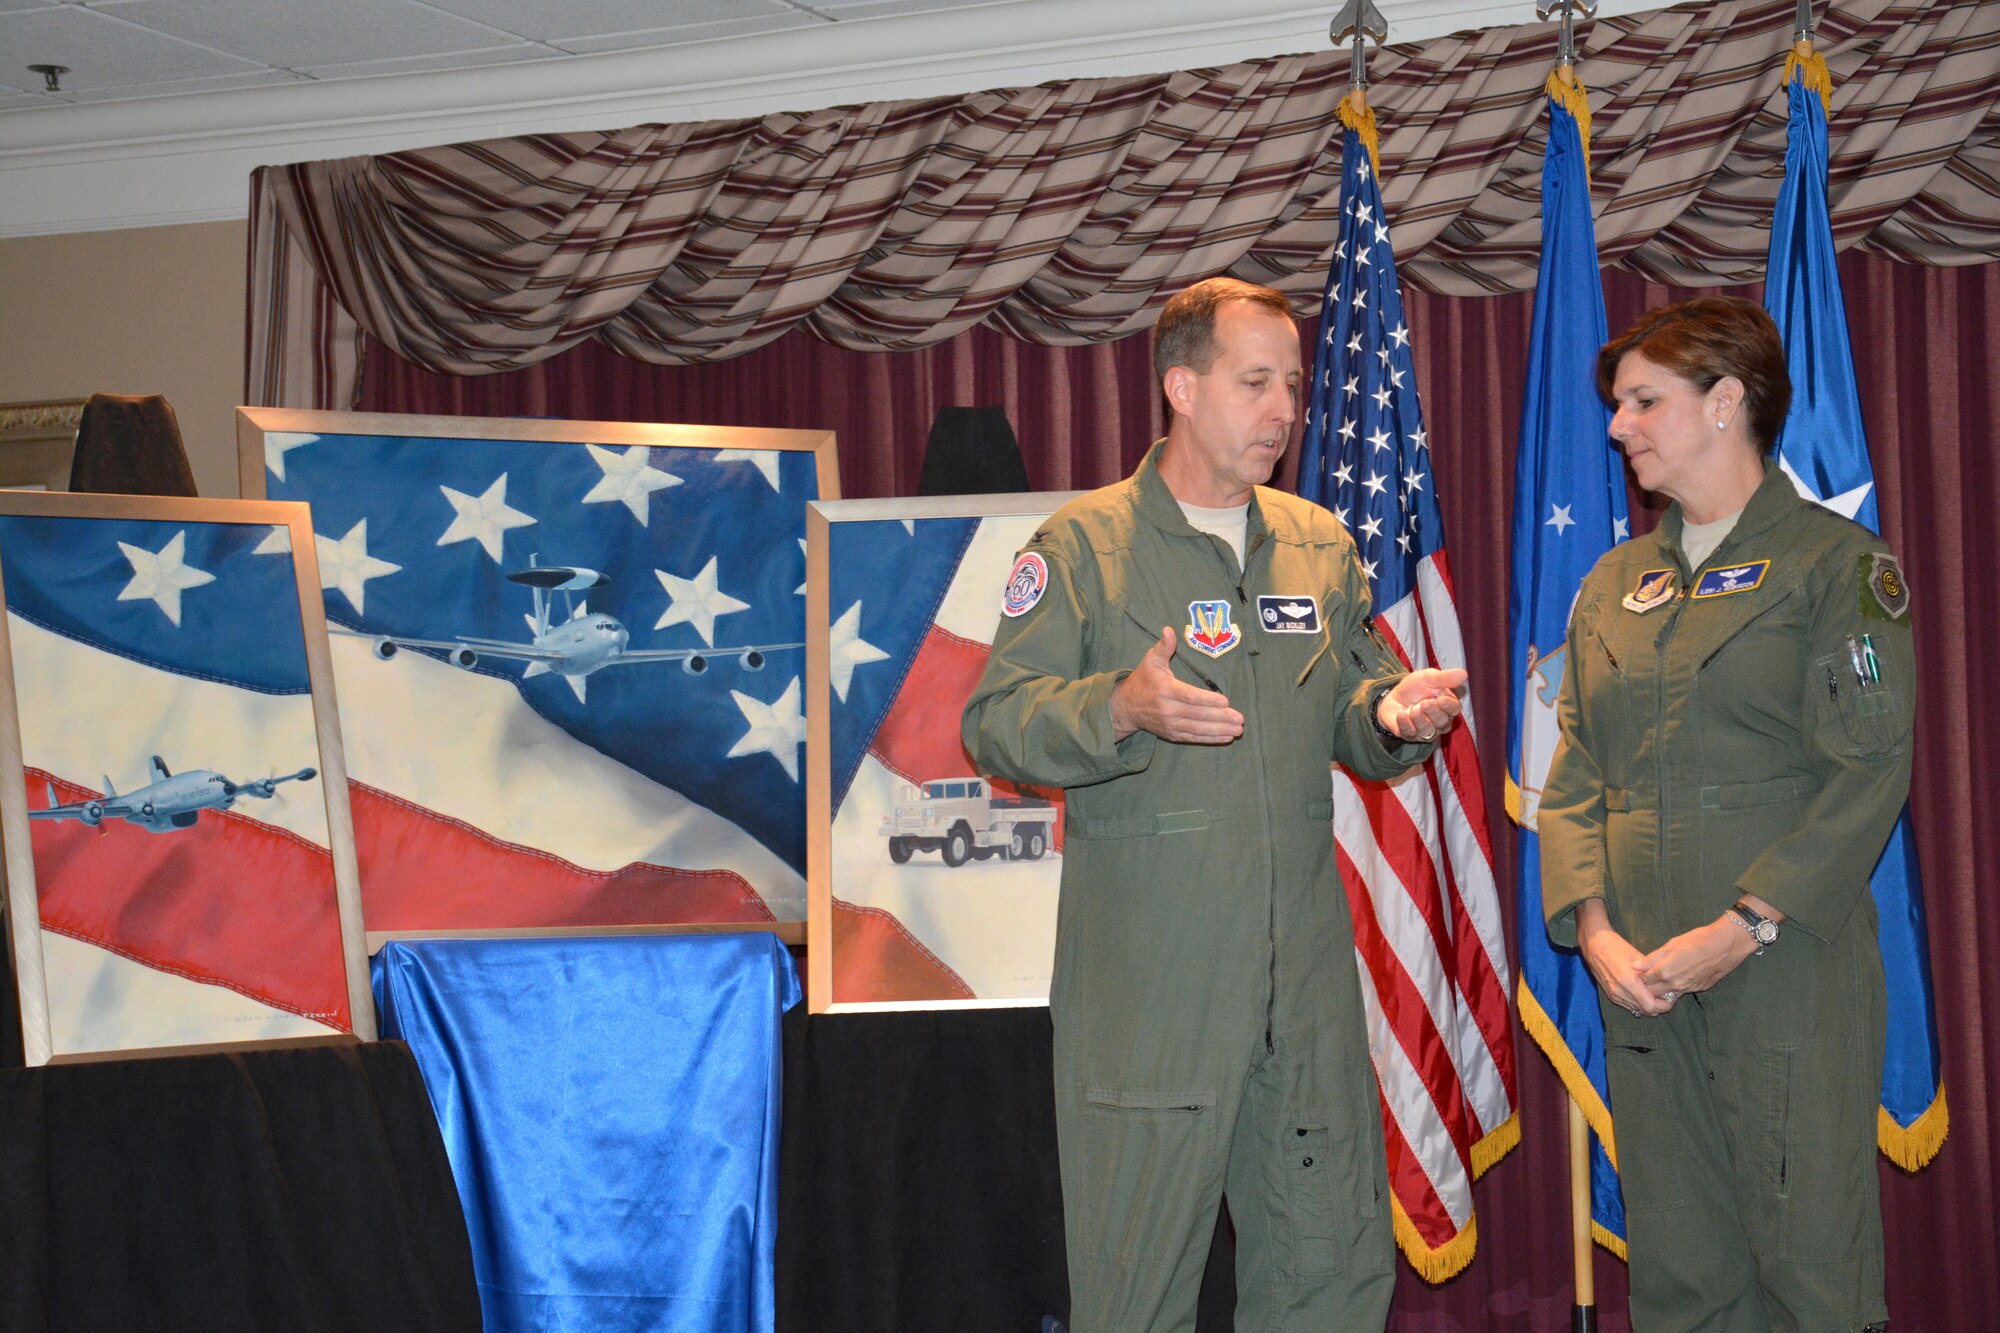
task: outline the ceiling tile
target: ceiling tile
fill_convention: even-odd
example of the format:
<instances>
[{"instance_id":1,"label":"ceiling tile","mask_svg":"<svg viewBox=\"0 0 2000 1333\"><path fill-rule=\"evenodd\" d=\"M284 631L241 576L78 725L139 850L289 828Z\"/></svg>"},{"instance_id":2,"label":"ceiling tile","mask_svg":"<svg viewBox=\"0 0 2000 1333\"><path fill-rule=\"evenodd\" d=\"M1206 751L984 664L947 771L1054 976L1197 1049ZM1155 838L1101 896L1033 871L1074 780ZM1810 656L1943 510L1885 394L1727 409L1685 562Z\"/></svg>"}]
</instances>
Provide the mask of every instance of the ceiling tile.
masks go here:
<instances>
[{"instance_id":1,"label":"ceiling tile","mask_svg":"<svg viewBox=\"0 0 2000 1333\"><path fill-rule=\"evenodd\" d=\"M533 60L562 58L563 53L540 43L518 43L513 45L485 50L420 56L408 56L370 61L355 61L305 67L300 72L321 80L428 71L514 63Z\"/></svg>"},{"instance_id":2,"label":"ceiling tile","mask_svg":"<svg viewBox=\"0 0 2000 1333\"><path fill-rule=\"evenodd\" d=\"M0 0L0 13L5 13L39 9L54 6L60 0Z\"/></svg>"},{"instance_id":3,"label":"ceiling tile","mask_svg":"<svg viewBox=\"0 0 2000 1333\"><path fill-rule=\"evenodd\" d=\"M544 0L428 0L438 8L478 22L540 40L658 32L693 25L788 16L810 22L810 17L777 0L565 0L557 5ZM649 44L668 40L654 36Z\"/></svg>"},{"instance_id":4,"label":"ceiling tile","mask_svg":"<svg viewBox=\"0 0 2000 1333\"><path fill-rule=\"evenodd\" d=\"M236 74L158 83L142 83L110 89L80 91L73 100L79 103L106 102L157 96L166 96L293 83L310 82L304 76L285 70L259 68Z\"/></svg>"},{"instance_id":5,"label":"ceiling tile","mask_svg":"<svg viewBox=\"0 0 2000 1333\"><path fill-rule=\"evenodd\" d=\"M825 27L824 22L804 13L789 11L760 16L622 33L549 39L549 44L570 52L582 54L667 46L808 27Z\"/></svg>"},{"instance_id":6,"label":"ceiling tile","mask_svg":"<svg viewBox=\"0 0 2000 1333\"><path fill-rule=\"evenodd\" d=\"M89 91L238 72L255 67L255 63L127 24L97 12L76 6L0 14L0 49L9 67L45 62L70 66L72 72L61 77L64 91ZM17 79L31 77L10 67L6 78Z\"/></svg>"},{"instance_id":7,"label":"ceiling tile","mask_svg":"<svg viewBox=\"0 0 2000 1333\"><path fill-rule=\"evenodd\" d=\"M277 3L272 0L95 0L104 13L272 66L299 68L338 63L491 48L514 44L515 37L407 0L322 0L313 4Z\"/></svg>"}]
</instances>

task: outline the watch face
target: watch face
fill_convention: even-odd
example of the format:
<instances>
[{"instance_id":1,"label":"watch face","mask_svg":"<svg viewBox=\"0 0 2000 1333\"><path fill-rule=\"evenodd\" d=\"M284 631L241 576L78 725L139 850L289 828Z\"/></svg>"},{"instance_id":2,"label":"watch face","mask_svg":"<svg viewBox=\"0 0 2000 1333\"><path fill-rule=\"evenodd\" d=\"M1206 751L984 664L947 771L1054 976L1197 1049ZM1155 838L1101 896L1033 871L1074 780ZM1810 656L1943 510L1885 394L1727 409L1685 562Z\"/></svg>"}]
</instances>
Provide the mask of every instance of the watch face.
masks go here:
<instances>
[{"instance_id":1,"label":"watch face","mask_svg":"<svg viewBox=\"0 0 2000 1333\"><path fill-rule=\"evenodd\" d=\"M1778 928L1776 923L1768 919L1758 920L1752 929L1752 934L1760 945L1768 946L1776 942L1778 935Z\"/></svg>"}]
</instances>

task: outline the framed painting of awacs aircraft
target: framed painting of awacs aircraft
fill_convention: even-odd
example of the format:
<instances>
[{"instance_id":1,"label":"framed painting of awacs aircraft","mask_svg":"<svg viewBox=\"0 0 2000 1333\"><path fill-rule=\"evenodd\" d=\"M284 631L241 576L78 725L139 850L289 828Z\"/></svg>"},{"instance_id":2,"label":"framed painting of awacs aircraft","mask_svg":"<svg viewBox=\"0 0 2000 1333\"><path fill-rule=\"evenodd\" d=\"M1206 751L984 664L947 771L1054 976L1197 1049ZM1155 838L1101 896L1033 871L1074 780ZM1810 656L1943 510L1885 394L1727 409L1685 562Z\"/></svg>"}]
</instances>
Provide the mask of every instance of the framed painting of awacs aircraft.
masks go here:
<instances>
[{"instance_id":1,"label":"framed painting of awacs aircraft","mask_svg":"<svg viewBox=\"0 0 2000 1333\"><path fill-rule=\"evenodd\" d=\"M355 859L312 535L303 504L0 492L0 834L4 834L9 939L19 992L24 1052L30 1063L262 1042L374 1037Z\"/></svg>"},{"instance_id":2,"label":"framed painting of awacs aircraft","mask_svg":"<svg viewBox=\"0 0 2000 1333\"><path fill-rule=\"evenodd\" d=\"M960 743L960 715L984 668L1020 547L1073 492L814 503L808 512L808 703L811 818L808 1002L813 1012L1045 1004L1052 967L1062 839L1061 793L1014 787L978 771Z\"/></svg>"},{"instance_id":3,"label":"framed painting of awacs aircraft","mask_svg":"<svg viewBox=\"0 0 2000 1333\"><path fill-rule=\"evenodd\" d=\"M243 494L310 502L343 721L369 946L392 937L761 926L800 940L805 907L805 505L838 492L832 433L571 421L336 413L241 408L237 419Z\"/></svg>"}]
</instances>

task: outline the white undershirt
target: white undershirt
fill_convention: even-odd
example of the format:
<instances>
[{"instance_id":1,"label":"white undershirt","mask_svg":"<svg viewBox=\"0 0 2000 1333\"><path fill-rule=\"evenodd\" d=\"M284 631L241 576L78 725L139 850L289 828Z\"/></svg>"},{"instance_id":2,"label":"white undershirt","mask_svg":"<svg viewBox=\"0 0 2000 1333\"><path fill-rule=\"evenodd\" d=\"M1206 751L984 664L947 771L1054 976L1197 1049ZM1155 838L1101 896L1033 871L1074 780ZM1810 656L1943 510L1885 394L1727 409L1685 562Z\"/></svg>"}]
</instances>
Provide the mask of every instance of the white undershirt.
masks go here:
<instances>
[{"instance_id":1,"label":"white undershirt","mask_svg":"<svg viewBox=\"0 0 2000 1333\"><path fill-rule=\"evenodd\" d=\"M1219 538L1230 546L1235 555L1240 569L1243 563L1247 532L1248 502L1230 508L1208 508L1177 501L1188 522L1197 530Z\"/></svg>"},{"instance_id":2,"label":"white undershirt","mask_svg":"<svg viewBox=\"0 0 2000 1333\"><path fill-rule=\"evenodd\" d=\"M1731 532L1741 516L1740 510L1721 519L1705 524L1684 523L1681 536L1681 547L1691 570L1699 568Z\"/></svg>"}]
</instances>

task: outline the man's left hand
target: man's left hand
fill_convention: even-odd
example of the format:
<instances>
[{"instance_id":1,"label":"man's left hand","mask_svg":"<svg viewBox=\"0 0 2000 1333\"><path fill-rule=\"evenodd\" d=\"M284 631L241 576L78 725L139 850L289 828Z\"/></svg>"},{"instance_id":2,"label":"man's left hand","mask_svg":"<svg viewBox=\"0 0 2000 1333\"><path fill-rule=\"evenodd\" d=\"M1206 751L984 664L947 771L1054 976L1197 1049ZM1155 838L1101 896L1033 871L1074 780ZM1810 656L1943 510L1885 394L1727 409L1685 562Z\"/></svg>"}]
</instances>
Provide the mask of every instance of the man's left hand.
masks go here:
<instances>
[{"instance_id":1,"label":"man's left hand","mask_svg":"<svg viewBox=\"0 0 2000 1333\"><path fill-rule=\"evenodd\" d=\"M1429 742L1448 730L1462 710L1459 692L1469 678L1465 669L1430 669L1412 671L1378 699L1376 716L1383 730L1391 732L1406 741Z\"/></svg>"}]
</instances>

